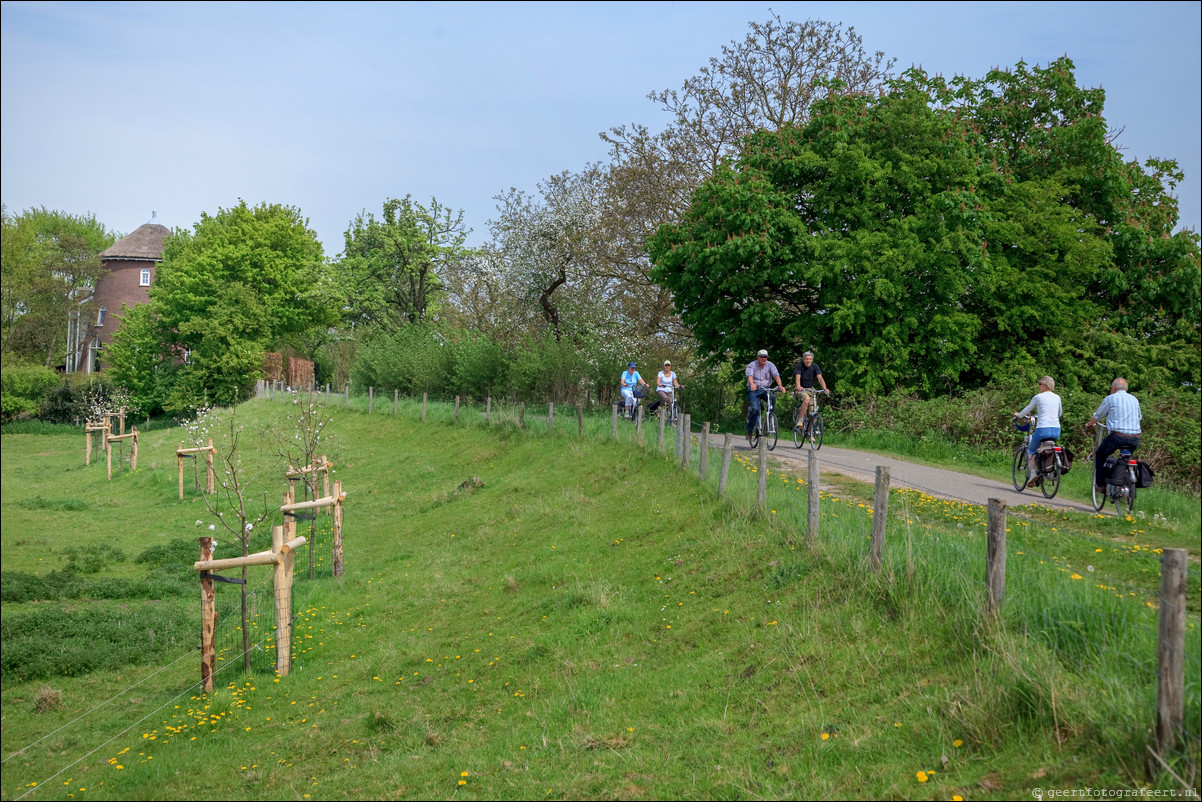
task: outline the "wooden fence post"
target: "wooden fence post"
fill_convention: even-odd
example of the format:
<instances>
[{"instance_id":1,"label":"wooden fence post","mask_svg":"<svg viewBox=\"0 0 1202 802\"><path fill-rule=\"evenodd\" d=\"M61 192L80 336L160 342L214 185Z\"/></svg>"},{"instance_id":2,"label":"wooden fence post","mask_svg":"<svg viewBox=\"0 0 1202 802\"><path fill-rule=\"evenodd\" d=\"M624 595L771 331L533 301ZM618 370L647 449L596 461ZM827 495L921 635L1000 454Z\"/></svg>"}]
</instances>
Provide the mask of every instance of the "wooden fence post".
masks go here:
<instances>
[{"instance_id":1,"label":"wooden fence post","mask_svg":"<svg viewBox=\"0 0 1202 802\"><path fill-rule=\"evenodd\" d=\"M767 508L766 490L767 484L767 439L765 435L761 435L758 442L757 501L756 506L757 512L762 514Z\"/></svg>"},{"instance_id":2,"label":"wooden fence post","mask_svg":"<svg viewBox=\"0 0 1202 802\"><path fill-rule=\"evenodd\" d=\"M580 404L576 404L576 412L578 427L578 434L583 436L583 408Z\"/></svg>"},{"instance_id":3,"label":"wooden fence post","mask_svg":"<svg viewBox=\"0 0 1202 802\"><path fill-rule=\"evenodd\" d=\"M216 610L214 581L210 572L201 572L201 598L202 604L201 613L201 680L203 693L212 693L214 688L215 658L214 638L215 634ZM213 537L200 537L200 561L209 561L213 559Z\"/></svg>"},{"instance_id":4,"label":"wooden fence post","mask_svg":"<svg viewBox=\"0 0 1202 802\"><path fill-rule=\"evenodd\" d=\"M109 441L109 433L106 431L105 435L106 443L107 478L110 482L112 478L112 447Z\"/></svg>"},{"instance_id":5,"label":"wooden fence post","mask_svg":"<svg viewBox=\"0 0 1202 802\"><path fill-rule=\"evenodd\" d=\"M710 422L704 422L702 427L701 448L699 456L699 480L704 483L707 475L708 455L710 448Z\"/></svg>"},{"instance_id":6,"label":"wooden fence post","mask_svg":"<svg viewBox=\"0 0 1202 802\"><path fill-rule=\"evenodd\" d=\"M810 450L808 456L807 476L808 486L808 537L809 545L811 549L815 544L819 528L819 469L816 451Z\"/></svg>"},{"instance_id":7,"label":"wooden fence post","mask_svg":"<svg viewBox=\"0 0 1202 802\"><path fill-rule=\"evenodd\" d=\"M1006 566L1006 503L1000 499L988 499L987 524L986 583L987 586L986 611L988 620L996 619L999 615L1005 592Z\"/></svg>"},{"instance_id":8,"label":"wooden fence post","mask_svg":"<svg viewBox=\"0 0 1202 802\"><path fill-rule=\"evenodd\" d=\"M184 456L177 451L178 475L178 498L182 501L184 497L183 492L183 468ZM184 444L181 440L179 444L179 449L182 449Z\"/></svg>"},{"instance_id":9,"label":"wooden fence post","mask_svg":"<svg viewBox=\"0 0 1202 802\"><path fill-rule=\"evenodd\" d=\"M1161 568L1161 586L1159 604L1158 676L1157 717L1156 730L1158 752L1164 757L1179 746L1184 723L1184 664L1186 625L1186 589L1188 565L1187 549L1167 548L1162 551Z\"/></svg>"},{"instance_id":10,"label":"wooden fence post","mask_svg":"<svg viewBox=\"0 0 1202 802\"><path fill-rule=\"evenodd\" d=\"M548 434L552 434L554 430L554 403L550 401L548 409Z\"/></svg>"},{"instance_id":11,"label":"wooden fence post","mask_svg":"<svg viewBox=\"0 0 1202 802\"><path fill-rule=\"evenodd\" d=\"M369 386L369 409L368 411L370 415L373 411L374 403L374 387Z\"/></svg>"},{"instance_id":12,"label":"wooden fence post","mask_svg":"<svg viewBox=\"0 0 1202 802\"><path fill-rule=\"evenodd\" d=\"M724 493L727 481L732 450L733 437L731 433L727 432L724 437L723 456L720 471L718 487L718 497L721 498Z\"/></svg>"},{"instance_id":13,"label":"wooden fence post","mask_svg":"<svg viewBox=\"0 0 1202 802\"><path fill-rule=\"evenodd\" d=\"M870 555L870 569L875 572L881 570L889 496L890 473L888 466L877 466L873 505L873 516Z\"/></svg>"},{"instance_id":14,"label":"wooden fence post","mask_svg":"<svg viewBox=\"0 0 1202 802\"><path fill-rule=\"evenodd\" d=\"M283 550L285 539L283 526L272 526L272 550L277 560L273 566L275 623L276 673L281 676L289 675L291 661L291 624L293 572L295 557L291 550Z\"/></svg>"},{"instance_id":15,"label":"wooden fence post","mask_svg":"<svg viewBox=\"0 0 1202 802\"><path fill-rule=\"evenodd\" d=\"M393 415L396 416L398 412L399 393L399 389L394 389L394 394Z\"/></svg>"},{"instance_id":16,"label":"wooden fence post","mask_svg":"<svg viewBox=\"0 0 1202 802\"><path fill-rule=\"evenodd\" d=\"M130 466L132 472L137 470L139 433L135 426L130 430L132 431L131 446L131 462Z\"/></svg>"},{"instance_id":17,"label":"wooden fence post","mask_svg":"<svg viewBox=\"0 0 1202 802\"><path fill-rule=\"evenodd\" d=\"M427 417L427 409L428 393L423 391L421 419L422 422L425 422Z\"/></svg>"},{"instance_id":18,"label":"wooden fence post","mask_svg":"<svg viewBox=\"0 0 1202 802\"><path fill-rule=\"evenodd\" d=\"M333 514L333 532L332 565L333 575L337 577L342 575L344 566L342 536L343 520L341 480L335 480L333 493L335 500Z\"/></svg>"},{"instance_id":19,"label":"wooden fence post","mask_svg":"<svg viewBox=\"0 0 1202 802\"><path fill-rule=\"evenodd\" d=\"M204 453L206 454L207 476L206 487L207 493L211 495L215 493L215 476L214 457L215 449L212 438L208 438L208 450Z\"/></svg>"},{"instance_id":20,"label":"wooden fence post","mask_svg":"<svg viewBox=\"0 0 1202 802\"><path fill-rule=\"evenodd\" d=\"M691 442L691 416L685 413L680 419L682 423L681 446L681 468L687 470L690 462Z\"/></svg>"},{"instance_id":21,"label":"wooden fence post","mask_svg":"<svg viewBox=\"0 0 1202 802\"><path fill-rule=\"evenodd\" d=\"M456 394L454 404L453 421L453 425L457 425L458 423L460 407L460 396Z\"/></svg>"},{"instance_id":22,"label":"wooden fence post","mask_svg":"<svg viewBox=\"0 0 1202 802\"><path fill-rule=\"evenodd\" d=\"M91 431L87 429L87 424L85 424L85 435L86 439L85 454L85 466L90 466L90 459L92 448L92 442Z\"/></svg>"},{"instance_id":23,"label":"wooden fence post","mask_svg":"<svg viewBox=\"0 0 1202 802\"><path fill-rule=\"evenodd\" d=\"M491 394L486 397L486 412L485 417L487 422L491 423Z\"/></svg>"},{"instance_id":24,"label":"wooden fence post","mask_svg":"<svg viewBox=\"0 0 1202 802\"><path fill-rule=\"evenodd\" d=\"M666 419L666 415L662 414L659 416L658 429L658 440L657 447L658 451L662 453L664 449Z\"/></svg>"}]
</instances>

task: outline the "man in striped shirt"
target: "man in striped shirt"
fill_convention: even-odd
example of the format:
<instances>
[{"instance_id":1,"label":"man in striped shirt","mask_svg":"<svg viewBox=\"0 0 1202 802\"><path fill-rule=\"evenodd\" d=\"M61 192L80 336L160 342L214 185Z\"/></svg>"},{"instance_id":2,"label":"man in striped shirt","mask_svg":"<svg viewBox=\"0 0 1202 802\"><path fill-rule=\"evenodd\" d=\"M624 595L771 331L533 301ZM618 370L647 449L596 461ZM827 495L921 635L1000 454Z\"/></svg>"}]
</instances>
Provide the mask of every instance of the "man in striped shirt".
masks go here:
<instances>
[{"instance_id":1,"label":"man in striped shirt","mask_svg":"<svg viewBox=\"0 0 1202 802\"><path fill-rule=\"evenodd\" d=\"M1138 447L1141 431L1140 423L1142 416L1140 405L1137 399L1128 393L1128 382L1122 378L1116 378L1112 383L1109 395L1104 399L1086 425L1087 429L1091 429L1099 422L1104 421L1109 432L1095 452L1095 485L1099 490L1104 489L1106 481L1105 470L1105 460L1116 450L1122 448L1133 452Z\"/></svg>"}]
</instances>

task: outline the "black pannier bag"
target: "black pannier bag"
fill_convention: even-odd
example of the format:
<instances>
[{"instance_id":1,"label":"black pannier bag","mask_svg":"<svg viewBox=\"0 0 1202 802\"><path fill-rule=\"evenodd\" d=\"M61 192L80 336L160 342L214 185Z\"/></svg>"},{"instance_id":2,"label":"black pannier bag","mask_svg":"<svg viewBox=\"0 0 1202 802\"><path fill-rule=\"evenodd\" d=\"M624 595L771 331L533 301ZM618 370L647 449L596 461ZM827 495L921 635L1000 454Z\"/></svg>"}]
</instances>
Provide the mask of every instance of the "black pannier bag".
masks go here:
<instances>
[{"instance_id":1,"label":"black pannier bag","mask_svg":"<svg viewBox=\"0 0 1202 802\"><path fill-rule=\"evenodd\" d=\"M1054 464L1055 455L1053 442L1039 445L1037 452L1040 467L1044 471L1050 471ZM1066 474L1070 471L1072 464L1073 456L1067 447L1061 447L1061 475Z\"/></svg>"},{"instance_id":2,"label":"black pannier bag","mask_svg":"<svg viewBox=\"0 0 1202 802\"><path fill-rule=\"evenodd\" d=\"M1154 477L1154 473L1148 464L1139 460L1136 473L1136 488L1149 488L1153 485Z\"/></svg>"},{"instance_id":3,"label":"black pannier bag","mask_svg":"<svg viewBox=\"0 0 1202 802\"><path fill-rule=\"evenodd\" d=\"M1104 473L1108 477L1107 482L1113 485L1124 485L1127 481L1127 464L1125 459L1120 459L1112 455L1106 458L1104 466Z\"/></svg>"}]
</instances>

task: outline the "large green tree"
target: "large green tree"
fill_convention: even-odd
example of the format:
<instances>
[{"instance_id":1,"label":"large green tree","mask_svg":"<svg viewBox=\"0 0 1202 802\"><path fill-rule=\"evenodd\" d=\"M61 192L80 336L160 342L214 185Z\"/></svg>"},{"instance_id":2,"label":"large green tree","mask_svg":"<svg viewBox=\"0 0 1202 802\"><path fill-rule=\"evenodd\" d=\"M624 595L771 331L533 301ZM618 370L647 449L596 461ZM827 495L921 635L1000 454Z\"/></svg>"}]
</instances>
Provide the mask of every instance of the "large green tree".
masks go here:
<instances>
[{"instance_id":1,"label":"large green tree","mask_svg":"<svg viewBox=\"0 0 1202 802\"><path fill-rule=\"evenodd\" d=\"M163 352L159 356L175 362L187 355L187 362L177 370L166 404L169 411L181 411L202 398L221 403L236 402L250 390L260 369L263 351L292 335L333 324L337 314L327 301L322 246L297 208L264 203L252 208L242 201L236 206L203 216L191 231L179 230L168 242L150 294L153 307L131 338L148 344L156 339L142 330L154 326ZM124 352L119 345L113 363Z\"/></svg>"},{"instance_id":2,"label":"large green tree","mask_svg":"<svg viewBox=\"0 0 1202 802\"><path fill-rule=\"evenodd\" d=\"M811 347L823 355L823 367L844 389L870 394L894 389L932 393L984 383L1004 372L1036 364L1065 376L1081 377L1119 355L1155 378L1198 382L1198 235L1174 231L1173 163L1153 162L1151 171L1123 160L1107 137L1100 91L1077 88L1067 58L1041 69L992 72L982 81L933 79L913 70L880 97L835 91L813 104L807 124L757 132L747 139L738 159L720 169L698 189L681 223L662 227L649 246L657 277L672 289L676 306L707 352L743 356L765 346L789 352ZM1167 298L1172 285L1181 285L1180 298Z\"/></svg>"},{"instance_id":3,"label":"large green tree","mask_svg":"<svg viewBox=\"0 0 1202 802\"><path fill-rule=\"evenodd\" d=\"M67 349L66 337L68 317L77 312L85 322L95 311L89 299L96 282L104 271L99 254L114 243L116 237L91 215L75 215L42 207L11 216L5 207L2 216L2 247L0 293L0 348L6 356L40 363L48 367L61 366Z\"/></svg>"},{"instance_id":4,"label":"large green tree","mask_svg":"<svg viewBox=\"0 0 1202 802\"><path fill-rule=\"evenodd\" d=\"M348 299L346 313L350 321L375 324L387 331L396 331L405 325L424 321L435 310L443 294L444 274L460 264L470 254L464 245L469 230L464 227L462 211L453 212L433 198L428 208L407 197L403 199L386 199L380 219L367 212L356 215L345 234L345 251L337 270Z\"/></svg>"}]
</instances>

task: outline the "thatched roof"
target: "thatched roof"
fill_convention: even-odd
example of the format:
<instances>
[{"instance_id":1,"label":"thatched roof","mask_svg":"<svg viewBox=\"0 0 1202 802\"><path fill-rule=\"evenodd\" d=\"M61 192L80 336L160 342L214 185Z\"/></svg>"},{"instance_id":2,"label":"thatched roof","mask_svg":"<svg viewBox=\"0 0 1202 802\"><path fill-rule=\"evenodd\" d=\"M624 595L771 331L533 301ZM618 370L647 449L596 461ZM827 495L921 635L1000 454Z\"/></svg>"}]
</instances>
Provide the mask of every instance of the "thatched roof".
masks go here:
<instances>
[{"instance_id":1,"label":"thatched roof","mask_svg":"<svg viewBox=\"0 0 1202 802\"><path fill-rule=\"evenodd\" d=\"M161 261L165 241L172 233L167 227L156 223L148 223L139 227L100 254L101 260L113 260L128 259Z\"/></svg>"}]
</instances>

